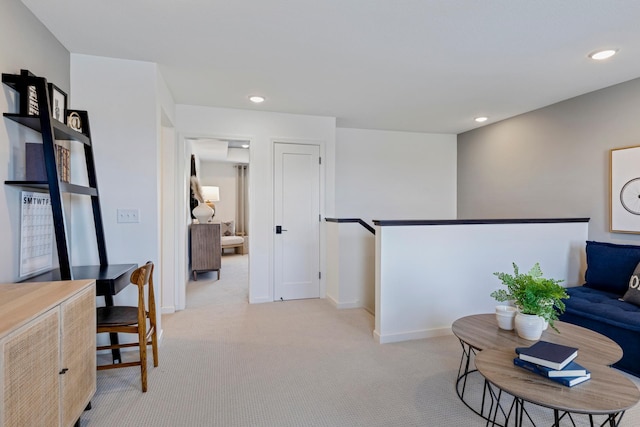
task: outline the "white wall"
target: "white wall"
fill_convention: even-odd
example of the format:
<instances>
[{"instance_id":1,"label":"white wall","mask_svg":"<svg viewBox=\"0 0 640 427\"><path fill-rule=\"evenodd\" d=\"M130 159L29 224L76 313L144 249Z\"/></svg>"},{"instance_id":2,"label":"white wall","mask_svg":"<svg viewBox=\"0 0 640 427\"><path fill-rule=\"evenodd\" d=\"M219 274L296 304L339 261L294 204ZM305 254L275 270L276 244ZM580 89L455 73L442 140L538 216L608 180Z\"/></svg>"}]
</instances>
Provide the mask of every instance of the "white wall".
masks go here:
<instances>
[{"instance_id":1,"label":"white wall","mask_svg":"<svg viewBox=\"0 0 640 427\"><path fill-rule=\"evenodd\" d=\"M273 301L273 161L273 142L286 142L320 144L323 161L323 177L322 190L325 197L321 202L322 216L334 216L334 205L335 119L330 117L306 116L287 114L182 105L176 105L176 127L182 144L185 138L207 137L229 139L245 139L250 141L249 208L249 229L251 234L249 254L250 282L250 303ZM325 233L322 225L321 236L321 246L325 247ZM325 281L321 280L321 295L325 293ZM178 221L184 225L184 237L187 232L186 221ZM178 200L187 200L186 196L178 194ZM325 268L324 251L320 265Z\"/></svg>"},{"instance_id":2,"label":"white wall","mask_svg":"<svg viewBox=\"0 0 640 427\"><path fill-rule=\"evenodd\" d=\"M337 128L336 133L336 183L336 216L343 218L361 218L373 226L372 219L451 219L456 217L456 136L449 134L436 134Z\"/></svg>"},{"instance_id":3,"label":"white wall","mask_svg":"<svg viewBox=\"0 0 640 427\"><path fill-rule=\"evenodd\" d=\"M108 256L110 264L135 263L141 265L150 259L157 265L154 274L157 295L162 295L161 275L163 270L160 261L161 198L160 193L161 184L162 122L167 123L173 114L170 96L159 76L156 64L76 54L71 54L71 82L74 95L73 104L75 108L88 110ZM72 258L75 265L97 264L97 252L92 234L87 232L93 224L88 198L74 201L73 218L74 233ZM117 208L139 208L140 223L117 223ZM116 304L135 304L137 297L134 287L128 287L114 298Z\"/></svg>"},{"instance_id":4,"label":"white wall","mask_svg":"<svg viewBox=\"0 0 640 427\"><path fill-rule=\"evenodd\" d=\"M452 219L456 217L456 135L337 128L336 136L336 218L360 218L373 226L373 219ZM370 311L374 310L375 242L371 233L357 223L331 223L328 227L329 233L327 295L337 307L364 307Z\"/></svg>"},{"instance_id":5,"label":"white wall","mask_svg":"<svg viewBox=\"0 0 640 427\"><path fill-rule=\"evenodd\" d=\"M2 0L0 4L0 68L3 73L19 74L21 69L27 69L55 84L69 95L69 53L19 0ZM20 212L20 188L7 186L3 184L0 187L0 223L3 229L0 233L3 243L0 247L0 282L13 282L19 280ZM24 142L41 142L41 135L7 119L1 119L0 124L0 177L4 180L24 180ZM19 108L17 93L7 86L2 84L2 96L0 96L0 112L18 113Z\"/></svg>"},{"instance_id":6,"label":"white wall","mask_svg":"<svg viewBox=\"0 0 640 427\"><path fill-rule=\"evenodd\" d=\"M502 286L493 272L512 272L513 261L525 272L539 261L545 277L564 280L564 285L571 286L581 284L585 266L584 247L588 232L588 222L578 223L440 225L401 226L376 226L376 306L374 335L382 343L424 338L451 333L451 325L457 318L472 314L493 312L496 303L488 294Z\"/></svg>"},{"instance_id":7,"label":"white wall","mask_svg":"<svg viewBox=\"0 0 640 427\"><path fill-rule=\"evenodd\" d=\"M375 235L357 223L345 223L327 222L327 296L337 308L357 308L361 307L374 314L375 308Z\"/></svg>"}]
</instances>

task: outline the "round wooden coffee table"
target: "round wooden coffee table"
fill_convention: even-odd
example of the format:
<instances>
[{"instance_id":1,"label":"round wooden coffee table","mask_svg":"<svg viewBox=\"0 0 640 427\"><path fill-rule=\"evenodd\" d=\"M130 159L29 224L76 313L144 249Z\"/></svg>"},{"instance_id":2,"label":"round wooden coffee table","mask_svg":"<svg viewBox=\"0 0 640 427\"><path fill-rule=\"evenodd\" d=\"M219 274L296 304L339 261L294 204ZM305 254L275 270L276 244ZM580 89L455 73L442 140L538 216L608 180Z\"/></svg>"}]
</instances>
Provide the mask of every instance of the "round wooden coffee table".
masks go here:
<instances>
[{"instance_id":1,"label":"round wooden coffee table","mask_svg":"<svg viewBox=\"0 0 640 427\"><path fill-rule=\"evenodd\" d=\"M510 331L499 329L494 313L465 316L455 321L452 325L452 331L460 341L463 350L456 382L456 392L465 405L482 417L493 422L490 418L490 410L496 406L486 382L480 402L470 402L465 393L469 376L478 371L472 366L478 352L489 349L496 349L510 351L514 358L516 347L528 347L536 341L526 340L518 336L515 330ZM549 327L542 335L541 340L575 347L579 349L576 361L581 364L603 366L611 365L622 358L623 352L619 345L604 335L582 327L556 320L555 325L559 333Z\"/></svg>"},{"instance_id":2,"label":"round wooden coffee table","mask_svg":"<svg viewBox=\"0 0 640 427\"><path fill-rule=\"evenodd\" d=\"M590 425L594 426L594 416L601 415L605 416L604 424L616 426L625 411L637 404L640 399L640 392L634 383L614 369L597 362L580 361L591 373L591 379L570 388L516 366L512 363L516 353L512 350L487 349L479 352L475 358L475 363L478 370L487 381L495 387L488 387L496 403L490 416L494 423L499 413L504 414L507 421L513 416L516 427L521 426L527 414L524 406L526 402L552 409L554 413L554 425L559 425L560 420L566 416L572 419L571 414L588 414ZM503 396L502 392L506 392L514 398ZM583 349L579 349L580 356Z\"/></svg>"}]
</instances>

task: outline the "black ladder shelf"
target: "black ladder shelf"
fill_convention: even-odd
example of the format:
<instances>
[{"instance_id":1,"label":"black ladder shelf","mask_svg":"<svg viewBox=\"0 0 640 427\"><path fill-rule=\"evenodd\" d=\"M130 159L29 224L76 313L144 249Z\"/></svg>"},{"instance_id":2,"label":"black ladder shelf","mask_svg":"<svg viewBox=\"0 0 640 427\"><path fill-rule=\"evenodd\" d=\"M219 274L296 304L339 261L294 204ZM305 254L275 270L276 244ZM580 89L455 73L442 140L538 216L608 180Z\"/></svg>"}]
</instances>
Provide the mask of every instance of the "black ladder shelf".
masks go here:
<instances>
[{"instance_id":1,"label":"black ladder shelf","mask_svg":"<svg viewBox=\"0 0 640 427\"><path fill-rule=\"evenodd\" d=\"M50 196L57 251L59 263L59 268L25 279L29 281L72 280L89 278L102 279L103 283L97 282L98 295L115 294L113 279L116 280L136 266L128 264L109 266L108 262L91 139L87 112L80 110L66 110L65 115L74 111L81 117L81 132L75 130L63 123L52 118L51 110L50 86L45 78L36 76L22 69L20 74L2 74L2 82L19 93L20 113L3 113L4 117L40 133L42 138L46 175L47 181L4 181L8 185L48 192ZM91 201L100 266L72 267L70 260L68 234L66 228L63 193L69 193L89 196ZM74 141L83 145L89 186L77 185L62 181L59 169L55 159L55 140ZM39 115L30 115L27 110L29 87L35 88Z\"/></svg>"}]
</instances>

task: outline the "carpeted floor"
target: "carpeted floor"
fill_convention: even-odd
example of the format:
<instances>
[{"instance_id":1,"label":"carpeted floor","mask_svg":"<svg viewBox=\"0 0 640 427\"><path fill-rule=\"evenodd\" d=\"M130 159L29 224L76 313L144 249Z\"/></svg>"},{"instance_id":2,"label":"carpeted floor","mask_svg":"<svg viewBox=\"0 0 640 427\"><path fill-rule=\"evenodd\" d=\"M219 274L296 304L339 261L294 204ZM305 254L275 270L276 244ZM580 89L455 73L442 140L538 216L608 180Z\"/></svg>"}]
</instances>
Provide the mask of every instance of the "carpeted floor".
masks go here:
<instances>
[{"instance_id":1,"label":"carpeted floor","mask_svg":"<svg viewBox=\"0 0 640 427\"><path fill-rule=\"evenodd\" d=\"M454 336L381 345L372 338L374 318L363 309L336 310L327 300L305 300L248 305L246 255L224 255L221 278L218 282L215 273L198 274L198 281L188 283L187 310L163 317L164 335L160 350L160 366L149 370L149 392L140 392L139 368L129 368L98 372L97 392L92 402L92 409L85 412L81 420L81 426L292 426L484 426L485 422L465 406L456 395L454 385L462 348ZM636 407L626 413L621 426L640 426L640 409ZM551 425L550 413L540 408L531 407L532 416ZM481 378L473 378L468 391L481 395ZM577 425L585 425L584 420L577 418Z\"/></svg>"}]
</instances>

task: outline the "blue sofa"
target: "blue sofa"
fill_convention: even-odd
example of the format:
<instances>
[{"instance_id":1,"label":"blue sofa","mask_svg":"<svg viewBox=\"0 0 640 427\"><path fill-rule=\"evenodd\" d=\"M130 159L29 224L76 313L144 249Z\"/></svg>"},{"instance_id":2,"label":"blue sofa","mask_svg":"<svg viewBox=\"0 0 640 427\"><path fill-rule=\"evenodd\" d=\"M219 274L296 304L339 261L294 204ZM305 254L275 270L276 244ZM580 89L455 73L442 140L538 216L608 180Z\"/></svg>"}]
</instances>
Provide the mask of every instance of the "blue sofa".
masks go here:
<instances>
[{"instance_id":1,"label":"blue sofa","mask_svg":"<svg viewBox=\"0 0 640 427\"><path fill-rule=\"evenodd\" d=\"M566 308L565 313L559 316L560 320L590 329L609 337L621 346L624 352L623 358L613 366L640 377L640 306L619 300L627 291L630 278L640 261L640 246L626 245L587 241L586 246L587 269L585 275L585 282L582 286L566 288L570 298L565 300Z\"/></svg>"}]
</instances>

